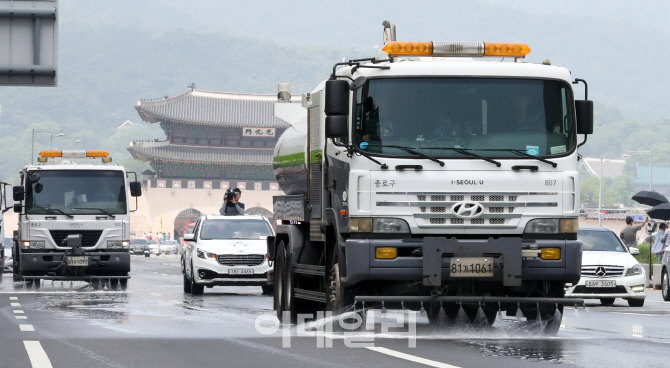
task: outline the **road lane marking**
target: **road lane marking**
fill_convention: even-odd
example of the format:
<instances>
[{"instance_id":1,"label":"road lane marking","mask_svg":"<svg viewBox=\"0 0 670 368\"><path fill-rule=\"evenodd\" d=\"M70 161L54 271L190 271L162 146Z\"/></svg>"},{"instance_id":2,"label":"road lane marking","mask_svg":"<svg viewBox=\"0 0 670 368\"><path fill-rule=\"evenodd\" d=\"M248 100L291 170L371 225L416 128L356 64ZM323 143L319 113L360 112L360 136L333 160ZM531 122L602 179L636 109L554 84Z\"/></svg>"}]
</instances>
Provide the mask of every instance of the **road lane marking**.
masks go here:
<instances>
[{"instance_id":1,"label":"road lane marking","mask_svg":"<svg viewBox=\"0 0 670 368\"><path fill-rule=\"evenodd\" d=\"M24 311L22 310L13 310L13 313L18 314L24 314Z\"/></svg>"},{"instance_id":2,"label":"road lane marking","mask_svg":"<svg viewBox=\"0 0 670 368\"><path fill-rule=\"evenodd\" d=\"M16 319L28 319L28 317L26 316L15 316Z\"/></svg>"},{"instance_id":3,"label":"road lane marking","mask_svg":"<svg viewBox=\"0 0 670 368\"><path fill-rule=\"evenodd\" d=\"M161 273L161 275L166 276L168 276L168 274Z\"/></svg>"},{"instance_id":4,"label":"road lane marking","mask_svg":"<svg viewBox=\"0 0 670 368\"><path fill-rule=\"evenodd\" d=\"M366 347L367 349L398 358L433 367L442 368L461 368L456 366L455 366L423 358L399 352L389 349L381 347Z\"/></svg>"},{"instance_id":5,"label":"road lane marking","mask_svg":"<svg viewBox=\"0 0 670 368\"><path fill-rule=\"evenodd\" d=\"M35 331L34 327L32 325L28 324L20 324L19 326L21 331L25 331L29 332L31 331Z\"/></svg>"},{"instance_id":6,"label":"road lane marking","mask_svg":"<svg viewBox=\"0 0 670 368\"><path fill-rule=\"evenodd\" d=\"M18 297L9 297L10 300L18 300Z\"/></svg>"},{"instance_id":7,"label":"road lane marking","mask_svg":"<svg viewBox=\"0 0 670 368\"><path fill-rule=\"evenodd\" d=\"M46 353L42 347L39 341L23 341L31 363L32 368L53 368L49 359Z\"/></svg>"},{"instance_id":8,"label":"road lane marking","mask_svg":"<svg viewBox=\"0 0 670 368\"><path fill-rule=\"evenodd\" d=\"M19 307L22 305L19 303L11 303L11 306L14 307Z\"/></svg>"}]
</instances>

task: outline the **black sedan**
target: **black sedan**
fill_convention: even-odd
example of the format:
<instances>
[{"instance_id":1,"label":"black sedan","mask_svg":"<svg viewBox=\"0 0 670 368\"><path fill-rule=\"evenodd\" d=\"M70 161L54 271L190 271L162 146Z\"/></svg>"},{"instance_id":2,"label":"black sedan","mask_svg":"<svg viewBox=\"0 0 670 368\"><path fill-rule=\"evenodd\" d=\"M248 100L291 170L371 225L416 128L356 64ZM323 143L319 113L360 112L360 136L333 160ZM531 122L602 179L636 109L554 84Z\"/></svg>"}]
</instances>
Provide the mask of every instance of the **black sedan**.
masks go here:
<instances>
[{"instance_id":1,"label":"black sedan","mask_svg":"<svg viewBox=\"0 0 670 368\"><path fill-rule=\"evenodd\" d=\"M145 239L138 238L136 239L131 239L130 252L132 254L139 255L143 255L146 257L150 257L150 249L148 243Z\"/></svg>"}]
</instances>

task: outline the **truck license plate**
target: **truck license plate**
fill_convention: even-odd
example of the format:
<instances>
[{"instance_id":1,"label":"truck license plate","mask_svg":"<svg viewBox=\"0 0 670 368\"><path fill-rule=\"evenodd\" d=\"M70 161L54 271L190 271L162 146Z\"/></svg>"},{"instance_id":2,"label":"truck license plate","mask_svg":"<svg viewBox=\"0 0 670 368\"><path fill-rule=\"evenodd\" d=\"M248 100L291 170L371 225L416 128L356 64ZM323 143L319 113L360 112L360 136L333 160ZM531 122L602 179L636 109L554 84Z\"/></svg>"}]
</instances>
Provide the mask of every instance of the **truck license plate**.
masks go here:
<instances>
[{"instance_id":1,"label":"truck license plate","mask_svg":"<svg viewBox=\"0 0 670 368\"><path fill-rule=\"evenodd\" d=\"M450 277L493 277L493 257L452 257L450 263Z\"/></svg>"},{"instance_id":2,"label":"truck license plate","mask_svg":"<svg viewBox=\"0 0 670 368\"><path fill-rule=\"evenodd\" d=\"M254 270L252 269L229 269L228 272L228 274L233 274L231 275L238 274L254 274Z\"/></svg>"},{"instance_id":3,"label":"truck license plate","mask_svg":"<svg viewBox=\"0 0 670 368\"><path fill-rule=\"evenodd\" d=\"M78 257L68 257L67 260L67 265L70 266L88 266L89 264L89 257L85 256L80 256Z\"/></svg>"},{"instance_id":4,"label":"truck license plate","mask_svg":"<svg viewBox=\"0 0 670 368\"><path fill-rule=\"evenodd\" d=\"M584 285L588 288L609 287L613 288L617 286L615 280L587 280Z\"/></svg>"}]
</instances>

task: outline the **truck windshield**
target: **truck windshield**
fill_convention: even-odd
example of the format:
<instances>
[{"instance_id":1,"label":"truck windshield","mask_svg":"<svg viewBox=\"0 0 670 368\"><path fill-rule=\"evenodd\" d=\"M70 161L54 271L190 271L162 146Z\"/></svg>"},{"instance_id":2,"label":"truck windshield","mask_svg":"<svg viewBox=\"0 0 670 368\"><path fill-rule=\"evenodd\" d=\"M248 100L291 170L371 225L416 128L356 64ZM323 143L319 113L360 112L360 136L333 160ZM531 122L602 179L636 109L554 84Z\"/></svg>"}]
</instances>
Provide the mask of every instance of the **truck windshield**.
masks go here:
<instances>
[{"instance_id":1,"label":"truck windshield","mask_svg":"<svg viewBox=\"0 0 670 368\"><path fill-rule=\"evenodd\" d=\"M521 150L537 157L562 155L572 151L576 145L576 137L571 88L567 83L553 80L496 78L397 78L393 79L370 79L357 93L353 140L357 147L371 153L398 156L417 156L395 146L403 146L433 157L444 158L464 158L462 154L452 148L461 148L485 157L519 157L513 150Z\"/></svg>"},{"instance_id":2,"label":"truck windshield","mask_svg":"<svg viewBox=\"0 0 670 368\"><path fill-rule=\"evenodd\" d=\"M125 178L122 171L64 170L59 171L53 170L39 170L40 180L26 186L26 214L59 214L66 213L70 215L89 214L103 215L101 210L111 214L127 214Z\"/></svg>"}]
</instances>

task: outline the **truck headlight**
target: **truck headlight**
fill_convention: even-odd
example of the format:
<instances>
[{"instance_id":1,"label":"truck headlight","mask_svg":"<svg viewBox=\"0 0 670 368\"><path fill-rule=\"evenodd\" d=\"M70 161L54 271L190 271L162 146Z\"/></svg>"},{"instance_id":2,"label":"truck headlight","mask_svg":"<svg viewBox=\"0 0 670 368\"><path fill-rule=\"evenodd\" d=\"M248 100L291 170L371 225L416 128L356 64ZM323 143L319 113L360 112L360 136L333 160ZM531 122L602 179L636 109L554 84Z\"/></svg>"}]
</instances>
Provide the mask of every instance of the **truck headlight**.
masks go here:
<instances>
[{"instance_id":1,"label":"truck headlight","mask_svg":"<svg viewBox=\"0 0 670 368\"><path fill-rule=\"evenodd\" d=\"M406 221L398 218L353 218L349 218L349 228L350 232L368 233L372 232L377 233L410 233L409 227Z\"/></svg>"},{"instance_id":2,"label":"truck headlight","mask_svg":"<svg viewBox=\"0 0 670 368\"><path fill-rule=\"evenodd\" d=\"M41 240L39 241L30 241L29 244L29 248L32 249L45 249L45 241ZM27 241L26 243L28 243Z\"/></svg>"},{"instance_id":3,"label":"truck headlight","mask_svg":"<svg viewBox=\"0 0 670 368\"><path fill-rule=\"evenodd\" d=\"M635 265L627 270L625 276L630 276L639 275L643 273L643 271L642 267L638 264Z\"/></svg>"},{"instance_id":4,"label":"truck headlight","mask_svg":"<svg viewBox=\"0 0 670 368\"><path fill-rule=\"evenodd\" d=\"M110 249L122 249L123 247L123 242L119 240L111 240L107 241L107 248Z\"/></svg>"},{"instance_id":5,"label":"truck headlight","mask_svg":"<svg viewBox=\"0 0 670 368\"><path fill-rule=\"evenodd\" d=\"M565 218L563 219L534 219L529 221L526 225L524 233L537 234L544 234L551 233L555 234L560 233L577 233L579 225L578 223L578 219L572 218Z\"/></svg>"}]
</instances>

